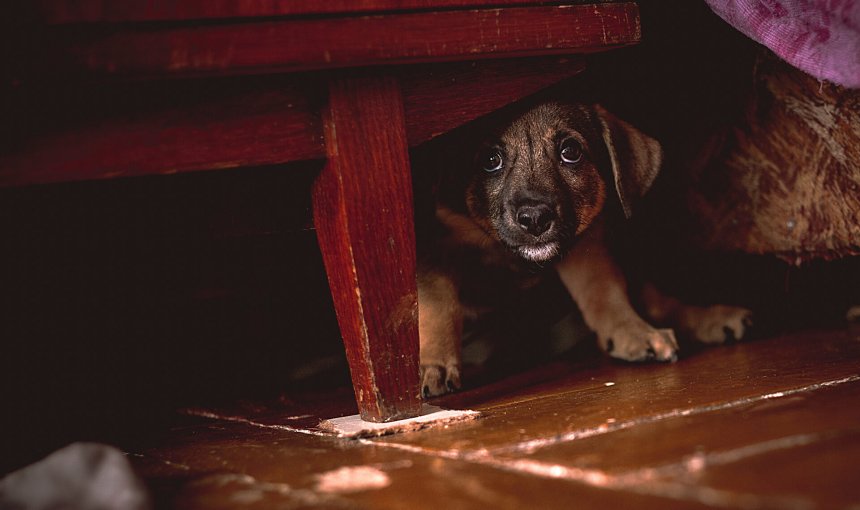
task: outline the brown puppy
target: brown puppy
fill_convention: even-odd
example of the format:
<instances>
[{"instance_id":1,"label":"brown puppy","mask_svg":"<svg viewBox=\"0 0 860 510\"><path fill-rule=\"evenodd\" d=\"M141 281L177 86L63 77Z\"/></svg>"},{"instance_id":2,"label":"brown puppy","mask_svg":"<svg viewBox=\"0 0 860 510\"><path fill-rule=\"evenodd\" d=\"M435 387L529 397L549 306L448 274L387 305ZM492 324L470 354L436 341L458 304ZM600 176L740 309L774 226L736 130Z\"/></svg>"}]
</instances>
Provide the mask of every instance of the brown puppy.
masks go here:
<instances>
[{"instance_id":1,"label":"brown puppy","mask_svg":"<svg viewBox=\"0 0 860 510\"><path fill-rule=\"evenodd\" d=\"M442 226L429 255L425 249L419 265L419 322L422 389L426 397L441 394L460 387L460 341L463 317L493 306L497 297L535 285L542 278L557 274L579 307L587 325L597 334L599 345L612 356L629 361L675 361L679 347L672 330L654 329L632 309L623 275L610 256L604 242L606 224L613 211L628 217L636 201L647 191L658 173L662 154L658 143L598 106L548 104L538 106L519 117L480 148L471 169L460 174L465 177L451 194L464 200L440 200L435 213ZM646 309L658 319L680 324L693 338L700 335L687 307L648 288ZM727 326L738 339L744 334L746 310L726 307L723 311L703 309L708 326L701 331L705 337L714 326L723 335Z\"/></svg>"}]
</instances>

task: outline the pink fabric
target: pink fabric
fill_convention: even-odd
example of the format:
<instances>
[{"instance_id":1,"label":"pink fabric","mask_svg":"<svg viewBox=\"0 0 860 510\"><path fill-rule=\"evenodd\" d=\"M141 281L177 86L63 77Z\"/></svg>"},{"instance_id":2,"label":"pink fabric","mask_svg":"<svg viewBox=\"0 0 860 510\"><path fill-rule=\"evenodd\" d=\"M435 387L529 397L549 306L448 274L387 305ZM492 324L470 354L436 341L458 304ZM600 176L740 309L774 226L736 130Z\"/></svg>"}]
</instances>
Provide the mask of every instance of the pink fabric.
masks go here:
<instances>
[{"instance_id":1,"label":"pink fabric","mask_svg":"<svg viewBox=\"0 0 860 510\"><path fill-rule=\"evenodd\" d=\"M819 79L830 81L851 88L860 88L860 0L705 0L714 12L743 33L766 46L789 63Z\"/></svg>"}]
</instances>

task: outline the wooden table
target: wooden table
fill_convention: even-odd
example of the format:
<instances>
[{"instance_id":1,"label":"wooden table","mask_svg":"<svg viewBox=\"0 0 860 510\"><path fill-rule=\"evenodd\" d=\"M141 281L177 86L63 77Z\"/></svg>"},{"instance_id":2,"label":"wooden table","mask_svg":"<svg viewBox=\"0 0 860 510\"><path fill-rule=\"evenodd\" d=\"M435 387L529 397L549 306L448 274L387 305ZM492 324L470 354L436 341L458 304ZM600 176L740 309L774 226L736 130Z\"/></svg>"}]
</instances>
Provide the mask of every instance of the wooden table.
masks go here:
<instances>
[{"instance_id":1,"label":"wooden table","mask_svg":"<svg viewBox=\"0 0 860 510\"><path fill-rule=\"evenodd\" d=\"M638 43L641 34L635 2L554 5L510 0L336 0L326 2L193 0L41 0L32 18L45 42L36 73L14 76L2 85L7 98L35 89L49 92L57 81L81 83L111 96L127 82L152 81L155 101L146 97L130 99L135 107L78 112L54 128L29 130L0 154L0 185L7 186L256 166L324 158L327 162L313 187L314 219L348 359L361 417L371 421L387 421L415 415L419 411L417 313L412 193L408 149L584 69L581 57L556 58L560 55L579 55ZM193 93L209 76L251 83L226 96ZM282 74L284 78L257 83L252 75Z\"/></svg>"}]
</instances>

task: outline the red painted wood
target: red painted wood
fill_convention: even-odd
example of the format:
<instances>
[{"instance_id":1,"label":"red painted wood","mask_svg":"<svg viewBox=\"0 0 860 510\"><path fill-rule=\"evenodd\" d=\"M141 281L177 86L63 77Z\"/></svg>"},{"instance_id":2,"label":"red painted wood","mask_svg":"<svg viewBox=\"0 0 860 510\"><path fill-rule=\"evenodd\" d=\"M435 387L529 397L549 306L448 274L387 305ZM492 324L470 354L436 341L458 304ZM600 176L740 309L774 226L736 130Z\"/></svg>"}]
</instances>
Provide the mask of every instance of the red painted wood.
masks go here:
<instances>
[{"instance_id":1,"label":"red painted wood","mask_svg":"<svg viewBox=\"0 0 860 510\"><path fill-rule=\"evenodd\" d=\"M550 57L540 58L493 61L483 61L430 66L415 69L405 68L401 75L401 80L407 117L407 132L410 145L414 146L540 90L579 73L584 69L584 59L576 57L567 58Z\"/></svg>"},{"instance_id":2,"label":"red painted wood","mask_svg":"<svg viewBox=\"0 0 860 510\"><path fill-rule=\"evenodd\" d=\"M318 14L346 14L394 11L514 5L522 5L524 0L338 0L316 1L274 0L184 0L180 2L173 0L39 0L38 4L45 20L53 24L82 23L93 22L170 21L254 17L288 16Z\"/></svg>"},{"instance_id":3,"label":"red painted wood","mask_svg":"<svg viewBox=\"0 0 860 510\"><path fill-rule=\"evenodd\" d=\"M147 108L137 104L123 112L110 112L102 119L80 118L62 131L32 139L13 153L0 156L0 186L158 174L276 164L324 157L323 132L311 86L299 88L276 78L236 94L220 93L193 103L185 94L160 102L150 100ZM406 111L406 130L411 147L581 71L582 59L562 61L553 58L430 65L406 68L400 71ZM95 102L79 106L85 115L96 117L103 115ZM314 76L301 76L296 82L313 83Z\"/></svg>"},{"instance_id":4,"label":"red painted wood","mask_svg":"<svg viewBox=\"0 0 860 510\"><path fill-rule=\"evenodd\" d=\"M80 41L69 40L69 58L88 71L113 75L144 76L211 74L237 74L390 64L593 52L636 43L640 38L638 8L634 2L603 4L446 11L366 16L236 23L185 27L164 26L144 27L133 26L98 37L91 35Z\"/></svg>"},{"instance_id":5,"label":"red painted wood","mask_svg":"<svg viewBox=\"0 0 860 510\"><path fill-rule=\"evenodd\" d=\"M84 114L95 117L79 119L58 133L48 133L14 148L12 153L0 155L0 185L15 185L173 173L210 169L250 166L320 158L324 153L321 123L306 91L281 84L279 88L246 92L235 97L229 95L196 102L183 95L178 96L189 100L188 105L174 99L155 105L137 104L124 112L107 112L107 119L94 103L92 112L83 107Z\"/></svg>"},{"instance_id":6,"label":"red painted wood","mask_svg":"<svg viewBox=\"0 0 860 510\"><path fill-rule=\"evenodd\" d=\"M330 103L325 126L328 163L318 178L313 189L314 218L348 360L359 411L364 420L380 422L415 416L419 413L417 302L412 194L403 106L398 82L392 77L358 77L332 80L330 87Z\"/></svg>"}]
</instances>

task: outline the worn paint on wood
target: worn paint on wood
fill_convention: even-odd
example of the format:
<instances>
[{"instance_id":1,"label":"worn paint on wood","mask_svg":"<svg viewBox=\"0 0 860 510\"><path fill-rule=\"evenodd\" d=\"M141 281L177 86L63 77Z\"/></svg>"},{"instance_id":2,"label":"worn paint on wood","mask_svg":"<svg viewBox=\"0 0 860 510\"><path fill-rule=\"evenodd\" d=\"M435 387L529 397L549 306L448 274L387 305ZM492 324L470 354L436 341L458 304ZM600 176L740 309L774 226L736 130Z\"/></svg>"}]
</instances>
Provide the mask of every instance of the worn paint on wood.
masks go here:
<instances>
[{"instance_id":1,"label":"worn paint on wood","mask_svg":"<svg viewBox=\"0 0 860 510\"><path fill-rule=\"evenodd\" d=\"M145 76L219 74L239 74L392 64L595 52L639 43L641 35L637 6L633 2L606 4L443 11L356 17L329 17L294 20L218 24L189 27L162 26L139 28L133 26L101 36L92 33L80 41L72 37L61 43L68 51L67 57L88 71L110 75Z\"/></svg>"},{"instance_id":2,"label":"worn paint on wood","mask_svg":"<svg viewBox=\"0 0 860 510\"><path fill-rule=\"evenodd\" d=\"M165 21L284 16L300 16L318 14L354 14L394 11L485 7L523 4L522 0L332 0L324 1L268 0L186 0L179 2L172 0L126 0L122 2L107 0L38 0L38 5L45 20L51 24L123 22Z\"/></svg>"},{"instance_id":3,"label":"worn paint on wood","mask_svg":"<svg viewBox=\"0 0 860 510\"><path fill-rule=\"evenodd\" d=\"M328 160L313 189L314 220L342 335L361 417L367 421L383 422L416 416L419 412L416 262L411 179L402 99L398 81L391 77L354 77L332 80L329 97L329 108L325 122Z\"/></svg>"},{"instance_id":4,"label":"worn paint on wood","mask_svg":"<svg viewBox=\"0 0 860 510\"><path fill-rule=\"evenodd\" d=\"M23 144L0 156L0 186L110 178L280 164L298 160L321 159L325 156L322 128L318 110L322 100L314 90L325 88L318 75L302 75L293 81L275 78L258 80L257 85L215 84L207 86L207 95L189 95L192 83L166 84L154 89L129 84L117 91L112 102L122 106L105 111L104 95L81 104L69 104L68 108L83 112L74 116L72 123L56 133L36 133ZM551 58L493 61L409 67L396 71L403 84L407 136L411 147L498 108L580 72L583 68L582 59ZM123 96L139 97L130 104L121 100Z\"/></svg>"},{"instance_id":5,"label":"worn paint on wood","mask_svg":"<svg viewBox=\"0 0 860 510\"><path fill-rule=\"evenodd\" d=\"M553 57L460 63L403 68L400 74L403 86L408 139L411 147L427 141L465 123L582 72L585 68L584 58L575 56L564 58Z\"/></svg>"},{"instance_id":6,"label":"worn paint on wood","mask_svg":"<svg viewBox=\"0 0 860 510\"><path fill-rule=\"evenodd\" d=\"M187 86L177 87L172 95L169 88L156 91L145 88L127 87L121 90L137 100L124 100L116 94L106 93L118 107L105 110L105 99L93 97L91 105L69 104L68 108L79 113L60 131L37 132L5 154L0 154L0 186L140 176L151 174L169 174L199 170L245 167L321 158L324 150L321 123L316 105L318 100L306 88L282 83L248 89L245 85L233 92L228 86L213 94L217 87L207 87L207 93L194 95Z\"/></svg>"}]
</instances>

